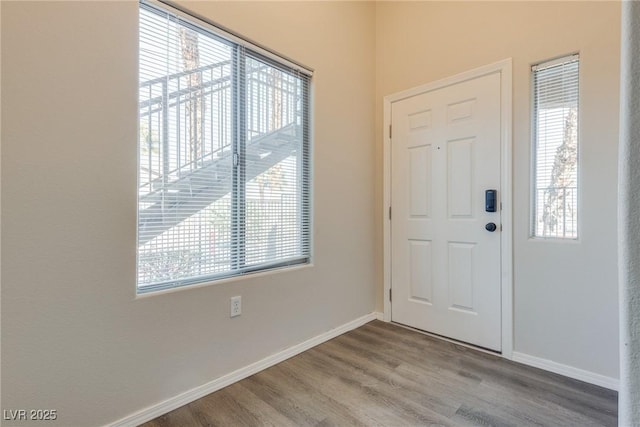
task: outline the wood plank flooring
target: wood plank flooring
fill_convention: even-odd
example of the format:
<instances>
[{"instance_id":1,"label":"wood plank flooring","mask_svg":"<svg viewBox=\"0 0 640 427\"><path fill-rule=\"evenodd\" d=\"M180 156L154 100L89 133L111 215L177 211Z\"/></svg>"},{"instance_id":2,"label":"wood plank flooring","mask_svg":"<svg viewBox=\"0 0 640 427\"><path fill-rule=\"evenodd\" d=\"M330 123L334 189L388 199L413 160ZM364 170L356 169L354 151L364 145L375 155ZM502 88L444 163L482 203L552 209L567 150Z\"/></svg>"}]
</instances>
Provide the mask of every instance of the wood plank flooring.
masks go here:
<instances>
[{"instance_id":1,"label":"wood plank flooring","mask_svg":"<svg viewBox=\"0 0 640 427\"><path fill-rule=\"evenodd\" d=\"M609 390L505 360L499 357L476 351L391 324L373 321L250 377L144 424L145 427L188 426L395 426L617 426L617 393Z\"/></svg>"}]
</instances>

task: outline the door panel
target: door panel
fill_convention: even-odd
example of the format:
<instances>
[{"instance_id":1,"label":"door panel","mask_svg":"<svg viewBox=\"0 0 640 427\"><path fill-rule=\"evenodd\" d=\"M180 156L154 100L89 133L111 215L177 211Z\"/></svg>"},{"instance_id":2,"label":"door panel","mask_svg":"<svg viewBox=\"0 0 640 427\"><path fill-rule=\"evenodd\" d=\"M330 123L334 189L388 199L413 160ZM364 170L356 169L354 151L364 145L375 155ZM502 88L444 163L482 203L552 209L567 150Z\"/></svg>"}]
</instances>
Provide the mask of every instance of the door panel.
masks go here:
<instances>
[{"instance_id":1,"label":"door panel","mask_svg":"<svg viewBox=\"0 0 640 427\"><path fill-rule=\"evenodd\" d=\"M411 291L409 297L414 300L431 303L432 299L432 280L431 273L432 269L431 252L431 241L409 241L410 267L410 281Z\"/></svg>"},{"instance_id":2,"label":"door panel","mask_svg":"<svg viewBox=\"0 0 640 427\"><path fill-rule=\"evenodd\" d=\"M473 312L474 310L473 294L474 280L473 273L474 255L476 244L472 243L449 242L448 259L448 283L450 307Z\"/></svg>"},{"instance_id":3,"label":"door panel","mask_svg":"<svg viewBox=\"0 0 640 427\"><path fill-rule=\"evenodd\" d=\"M431 202L430 186L431 164L431 148L429 144L424 146L415 147L409 148L410 162L410 189L411 193L410 206L410 214L412 218L423 217L429 217L429 210Z\"/></svg>"},{"instance_id":4,"label":"door panel","mask_svg":"<svg viewBox=\"0 0 640 427\"><path fill-rule=\"evenodd\" d=\"M447 187L448 193L447 197L449 202L449 218L460 218L465 217L469 218L473 216L473 178L472 174L473 168L473 138L454 141L449 141L447 145L448 151L448 183Z\"/></svg>"},{"instance_id":5,"label":"door panel","mask_svg":"<svg viewBox=\"0 0 640 427\"><path fill-rule=\"evenodd\" d=\"M407 98L392 104L391 198L393 209L391 228L392 290L392 320L404 324L497 351L501 351L500 252L500 212L484 212L484 192L488 189L500 189L500 75L495 73ZM486 231L485 223L495 222L499 228L494 232Z\"/></svg>"}]
</instances>

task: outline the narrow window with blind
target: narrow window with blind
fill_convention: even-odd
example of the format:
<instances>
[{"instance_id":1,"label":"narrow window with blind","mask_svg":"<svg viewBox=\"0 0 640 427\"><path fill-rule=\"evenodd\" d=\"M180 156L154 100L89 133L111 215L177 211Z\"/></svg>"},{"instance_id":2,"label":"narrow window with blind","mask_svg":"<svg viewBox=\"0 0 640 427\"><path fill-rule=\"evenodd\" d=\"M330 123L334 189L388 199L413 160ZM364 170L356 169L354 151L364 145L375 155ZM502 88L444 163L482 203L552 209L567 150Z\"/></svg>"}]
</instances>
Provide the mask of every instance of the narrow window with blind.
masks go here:
<instances>
[{"instance_id":1,"label":"narrow window with blind","mask_svg":"<svg viewBox=\"0 0 640 427\"><path fill-rule=\"evenodd\" d=\"M532 236L538 238L578 239L578 208L579 126L579 56L576 54L532 66L533 92L533 138L534 152Z\"/></svg>"},{"instance_id":2,"label":"narrow window with blind","mask_svg":"<svg viewBox=\"0 0 640 427\"><path fill-rule=\"evenodd\" d=\"M183 12L158 3L142 1L139 8L139 104L137 290L141 293L172 288L265 270L310 262L311 242L309 99L310 71L292 62Z\"/></svg>"}]
</instances>

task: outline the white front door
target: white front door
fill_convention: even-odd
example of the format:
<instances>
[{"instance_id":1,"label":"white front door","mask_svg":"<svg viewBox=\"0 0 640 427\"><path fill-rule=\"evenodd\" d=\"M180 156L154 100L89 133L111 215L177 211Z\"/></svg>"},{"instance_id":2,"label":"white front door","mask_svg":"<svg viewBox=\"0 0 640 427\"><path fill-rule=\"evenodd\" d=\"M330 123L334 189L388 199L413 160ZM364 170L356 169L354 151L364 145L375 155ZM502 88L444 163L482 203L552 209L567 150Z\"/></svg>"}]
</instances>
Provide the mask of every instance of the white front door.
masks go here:
<instances>
[{"instance_id":1,"label":"white front door","mask_svg":"<svg viewBox=\"0 0 640 427\"><path fill-rule=\"evenodd\" d=\"M391 257L392 321L496 351L501 351L501 209L500 204L501 162L501 90L500 73L494 73L409 97L391 104L391 119L393 134L391 140ZM485 190L497 190L496 212L488 212L485 205ZM495 231L486 230L494 223Z\"/></svg>"}]
</instances>

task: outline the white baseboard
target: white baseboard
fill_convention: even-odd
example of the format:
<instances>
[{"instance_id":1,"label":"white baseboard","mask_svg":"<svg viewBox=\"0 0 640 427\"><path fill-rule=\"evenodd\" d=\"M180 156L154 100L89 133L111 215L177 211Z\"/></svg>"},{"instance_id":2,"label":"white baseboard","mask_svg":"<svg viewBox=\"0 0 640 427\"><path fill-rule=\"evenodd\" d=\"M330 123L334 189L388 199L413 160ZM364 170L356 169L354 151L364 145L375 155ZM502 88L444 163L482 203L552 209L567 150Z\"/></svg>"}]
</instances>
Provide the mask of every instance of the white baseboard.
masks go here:
<instances>
[{"instance_id":1,"label":"white baseboard","mask_svg":"<svg viewBox=\"0 0 640 427\"><path fill-rule=\"evenodd\" d=\"M375 315L377 320L384 321L384 313L382 312L374 312L373 314Z\"/></svg>"},{"instance_id":2,"label":"white baseboard","mask_svg":"<svg viewBox=\"0 0 640 427\"><path fill-rule=\"evenodd\" d=\"M619 380L615 378L609 377L581 369L572 366L566 365L549 360L514 351L511 357L513 361L555 373L592 384L618 391L619 389Z\"/></svg>"},{"instance_id":3,"label":"white baseboard","mask_svg":"<svg viewBox=\"0 0 640 427\"><path fill-rule=\"evenodd\" d=\"M329 340L378 318L381 313L373 312L298 344L244 367L164 401L146 408L110 424L111 427L122 427L137 426L160 416L189 403L261 371Z\"/></svg>"}]
</instances>

